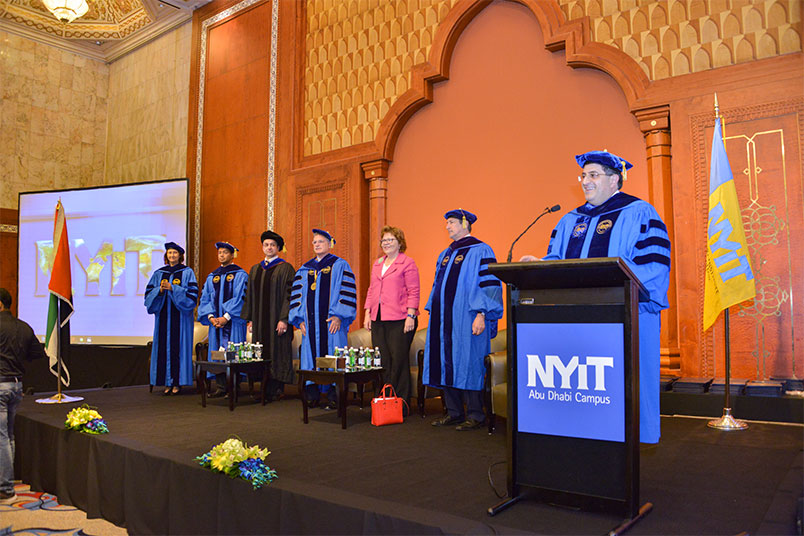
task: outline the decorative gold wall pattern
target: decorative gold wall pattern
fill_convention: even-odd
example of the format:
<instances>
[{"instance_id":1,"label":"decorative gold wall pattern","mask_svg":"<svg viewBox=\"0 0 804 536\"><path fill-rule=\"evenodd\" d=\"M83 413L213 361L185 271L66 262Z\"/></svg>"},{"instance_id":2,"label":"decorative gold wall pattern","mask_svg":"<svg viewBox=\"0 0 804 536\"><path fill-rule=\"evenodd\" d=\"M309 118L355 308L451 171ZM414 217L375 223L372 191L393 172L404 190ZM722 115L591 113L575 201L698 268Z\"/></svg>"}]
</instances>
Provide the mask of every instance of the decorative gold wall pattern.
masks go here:
<instances>
[{"instance_id":1,"label":"decorative gold wall pattern","mask_svg":"<svg viewBox=\"0 0 804 536\"><path fill-rule=\"evenodd\" d=\"M413 66L426 61L438 25L458 0L308 0L306 6L307 23L305 71L304 138L303 155L308 156L373 140L380 122L396 99L409 88L409 74Z\"/></svg>"},{"instance_id":2,"label":"decorative gold wall pattern","mask_svg":"<svg viewBox=\"0 0 804 536\"><path fill-rule=\"evenodd\" d=\"M639 65L651 80L656 80L801 51L802 16L802 0L663 0L647 2L636 0L558 0L562 10L568 21L589 15L592 41L610 45L631 56Z\"/></svg>"}]
</instances>

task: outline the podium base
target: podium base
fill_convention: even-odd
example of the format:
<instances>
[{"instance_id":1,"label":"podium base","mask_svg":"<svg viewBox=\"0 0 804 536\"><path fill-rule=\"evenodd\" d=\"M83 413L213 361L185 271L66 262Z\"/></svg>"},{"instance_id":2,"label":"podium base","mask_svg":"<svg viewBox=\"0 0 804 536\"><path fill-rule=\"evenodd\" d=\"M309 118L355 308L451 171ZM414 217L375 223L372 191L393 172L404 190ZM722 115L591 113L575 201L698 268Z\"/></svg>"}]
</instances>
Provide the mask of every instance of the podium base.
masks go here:
<instances>
[{"instance_id":1,"label":"podium base","mask_svg":"<svg viewBox=\"0 0 804 536\"><path fill-rule=\"evenodd\" d=\"M82 397L75 397L67 395L63 393L58 393L48 398L36 399L36 403L45 404L55 404L70 403L80 401L85 399Z\"/></svg>"},{"instance_id":2,"label":"podium base","mask_svg":"<svg viewBox=\"0 0 804 536\"><path fill-rule=\"evenodd\" d=\"M523 498L521 495L519 495L512 497L508 497L496 505L488 508L487 512L490 517L492 517L518 502Z\"/></svg>"},{"instance_id":3,"label":"podium base","mask_svg":"<svg viewBox=\"0 0 804 536\"><path fill-rule=\"evenodd\" d=\"M636 516L623 522L623 523L608 533L608 536L618 536L628 531L639 521L652 511L653 507L653 503L647 502L639 510Z\"/></svg>"},{"instance_id":4,"label":"podium base","mask_svg":"<svg viewBox=\"0 0 804 536\"><path fill-rule=\"evenodd\" d=\"M748 428L748 424L743 421L734 418L731 414L731 408L724 408L722 417L721 418L708 421L707 425L708 427L726 431L731 431L744 430Z\"/></svg>"}]
</instances>

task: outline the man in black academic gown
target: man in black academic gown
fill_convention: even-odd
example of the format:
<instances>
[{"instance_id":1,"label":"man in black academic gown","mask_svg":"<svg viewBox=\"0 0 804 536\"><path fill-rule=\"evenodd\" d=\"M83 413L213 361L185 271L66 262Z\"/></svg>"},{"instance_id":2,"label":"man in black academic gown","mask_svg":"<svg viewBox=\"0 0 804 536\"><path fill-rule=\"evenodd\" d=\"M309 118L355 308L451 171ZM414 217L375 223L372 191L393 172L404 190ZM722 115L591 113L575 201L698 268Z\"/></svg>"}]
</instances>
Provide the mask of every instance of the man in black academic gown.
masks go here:
<instances>
[{"instance_id":1,"label":"man in black academic gown","mask_svg":"<svg viewBox=\"0 0 804 536\"><path fill-rule=\"evenodd\" d=\"M251 268L241 317L249 322L253 343L260 342L263 346L263 359L271 359L271 377L265 391L269 401L282 392L285 384L293 383L292 349L293 329L288 320L291 285L295 274L293 266L278 256L284 250L284 239L278 234L269 230L261 234L262 249L266 258Z\"/></svg>"}]
</instances>

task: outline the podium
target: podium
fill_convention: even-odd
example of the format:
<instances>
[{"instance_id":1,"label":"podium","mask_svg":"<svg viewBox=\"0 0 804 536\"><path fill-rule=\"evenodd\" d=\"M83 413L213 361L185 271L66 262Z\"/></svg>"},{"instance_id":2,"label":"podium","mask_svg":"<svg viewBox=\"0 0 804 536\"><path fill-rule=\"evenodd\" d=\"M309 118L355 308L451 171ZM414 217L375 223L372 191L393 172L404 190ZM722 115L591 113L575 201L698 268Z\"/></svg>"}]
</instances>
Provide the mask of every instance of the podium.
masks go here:
<instances>
[{"instance_id":1,"label":"podium","mask_svg":"<svg viewBox=\"0 0 804 536\"><path fill-rule=\"evenodd\" d=\"M522 263L489 264L489 271L507 284L508 401L507 437L508 443L508 498L488 511L491 516L524 498L573 507L624 515L634 521L640 517L639 496L639 363L638 302L648 300L648 293L621 258L594 258ZM647 513L652 505L647 504L640 515Z\"/></svg>"}]
</instances>

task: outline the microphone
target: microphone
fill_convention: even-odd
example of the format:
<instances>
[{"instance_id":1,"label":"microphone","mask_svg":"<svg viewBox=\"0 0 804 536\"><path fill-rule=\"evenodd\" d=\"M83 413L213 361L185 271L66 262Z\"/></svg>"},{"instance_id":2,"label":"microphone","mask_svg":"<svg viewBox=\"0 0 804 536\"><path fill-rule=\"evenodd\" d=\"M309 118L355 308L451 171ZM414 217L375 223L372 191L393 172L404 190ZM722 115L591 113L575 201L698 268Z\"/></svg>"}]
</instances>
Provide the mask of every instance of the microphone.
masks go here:
<instances>
[{"instance_id":1,"label":"microphone","mask_svg":"<svg viewBox=\"0 0 804 536\"><path fill-rule=\"evenodd\" d=\"M542 217L547 214L559 211L562 208L557 204L553 206L545 208L543 212L537 216L535 220L528 225L526 229L514 240L509 250L507 258L507 262L511 263L513 250L514 246L519 239Z\"/></svg>"}]
</instances>

